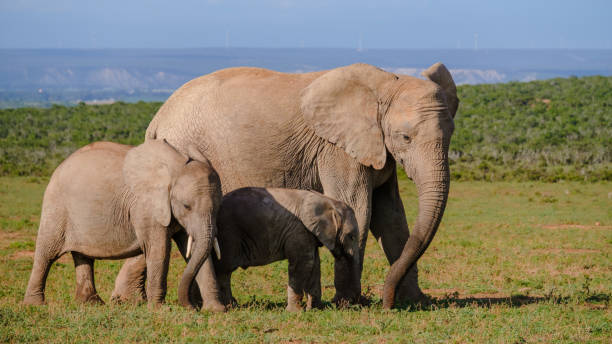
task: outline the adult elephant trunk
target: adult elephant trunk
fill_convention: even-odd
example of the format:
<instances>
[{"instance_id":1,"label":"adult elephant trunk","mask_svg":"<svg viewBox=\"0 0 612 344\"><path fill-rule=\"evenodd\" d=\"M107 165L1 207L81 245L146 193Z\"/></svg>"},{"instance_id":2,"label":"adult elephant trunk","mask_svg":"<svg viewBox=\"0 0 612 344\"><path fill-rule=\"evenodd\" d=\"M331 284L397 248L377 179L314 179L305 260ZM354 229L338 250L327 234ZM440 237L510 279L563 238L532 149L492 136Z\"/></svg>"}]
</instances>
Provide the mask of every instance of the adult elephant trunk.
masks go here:
<instances>
[{"instance_id":1,"label":"adult elephant trunk","mask_svg":"<svg viewBox=\"0 0 612 344\"><path fill-rule=\"evenodd\" d=\"M216 225L213 219L209 217L206 221L203 229L194 231L187 229L187 233L193 237L193 248L189 260L179 283L178 294L179 303L183 306L192 308L194 307L190 299L189 294L190 288L199 270L211 252L212 242L213 236L217 233L216 229Z\"/></svg>"},{"instance_id":2,"label":"adult elephant trunk","mask_svg":"<svg viewBox=\"0 0 612 344\"><path fill-rule=\"evenodd\" d=\"M445 210L450 184L450 178L448 165L447 152L439 143L438 148L434 153L435 157L423 163L413 171L413 179L417 188L419 204L417 219L413 230L406 243L400 256L392 265L386 277L383 292L383 308L390 309L394 303L396 288L401 280L410 268L414 265L430 244L436 232ZM404 166L406 172L412 171L408 166Z\"/></svg>"}]
</instances>

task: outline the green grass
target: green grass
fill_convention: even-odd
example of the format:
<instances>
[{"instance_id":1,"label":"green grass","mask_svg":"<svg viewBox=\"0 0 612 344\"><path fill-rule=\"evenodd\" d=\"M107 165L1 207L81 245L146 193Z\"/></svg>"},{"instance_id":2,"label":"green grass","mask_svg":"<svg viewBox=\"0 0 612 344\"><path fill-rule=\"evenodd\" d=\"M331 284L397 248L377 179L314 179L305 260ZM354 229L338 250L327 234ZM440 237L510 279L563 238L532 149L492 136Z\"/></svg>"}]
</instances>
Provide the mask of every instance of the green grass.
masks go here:
<instances>
[{"instance_id":1,"label":"green grass","mask_svg":"<svg viewBox=\"0 0 612 344\"><path fill-rule=\"evenodd\" d=\"M74 302L74 266L68 254L52 266L47 286L48 306L36 307L20 305L29 276L45 178L2 177L0 184L0 342L202 342L291 342L478 342L518 343L525 342L609 342L612 338L612 313L610 309L612 284L612 184L569 182L551 184L538 182L453 182L444 220L433 243L420 261L421 286L436 299L431 307L423 308L407 305L391 311L382 311L380 296L383 280L388 267L381 250L373 239L368 242L362 291L374 301L371 306L337 310L329 302L333 294L333 266L330 254L322 250L323 297L327 307L323 310L291 314L284 311L287 276L287 262L236 271L232 287L241 307L224 314L196 313L177 306L177 284L184 265L174 249L169 276L167 304L152 311L145 305L122 305L86 306ZM97 261L96 266L96 283L102 298L108 301L121 261ZM401 187L410 224L414 222L416 211L415 189L409 181L401 180Z\"/></svg>"}]
</instances>

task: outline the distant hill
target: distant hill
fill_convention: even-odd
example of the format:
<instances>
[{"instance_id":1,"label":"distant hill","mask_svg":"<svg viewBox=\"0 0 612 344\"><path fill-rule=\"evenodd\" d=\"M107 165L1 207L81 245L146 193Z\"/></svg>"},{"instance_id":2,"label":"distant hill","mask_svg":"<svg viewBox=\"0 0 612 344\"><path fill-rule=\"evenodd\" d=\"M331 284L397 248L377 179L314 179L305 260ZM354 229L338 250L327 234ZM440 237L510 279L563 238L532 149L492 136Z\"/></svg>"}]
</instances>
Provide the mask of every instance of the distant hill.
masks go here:
<instances>
[{"instance_id":1,"label":"distant hill","mask_svg":"<svg viewBox=\"0 0 612 344\"><path fill-rule=\"evenodd\" d=\"M0 49L0 108L27 106L47 106L51 104L75 104L81 101L89 102L136 101L163 101L176 89L189 80L219 69L235 66L258 66L284 72L305 72L333 68L358 62L369 63L393 72L418 76L420 71L439 60L448 66L458 84L475 84L538 80L559 77L594 75L612 75L612 50L370 50L358 51L350 49L269 49L247 48L203 48L198 49L113 49L76 50L70 49Z\"/></svg>"}]
</instances>

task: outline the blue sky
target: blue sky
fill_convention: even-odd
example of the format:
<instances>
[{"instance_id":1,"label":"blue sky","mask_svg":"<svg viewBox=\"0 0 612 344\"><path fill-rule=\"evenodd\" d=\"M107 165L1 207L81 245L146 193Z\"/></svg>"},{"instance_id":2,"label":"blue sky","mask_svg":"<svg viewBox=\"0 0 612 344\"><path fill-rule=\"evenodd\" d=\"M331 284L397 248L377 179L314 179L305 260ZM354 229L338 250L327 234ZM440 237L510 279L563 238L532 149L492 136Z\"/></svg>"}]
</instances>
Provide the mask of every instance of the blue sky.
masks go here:
<instances>
[{"instance_id":1,"label":"blue sky","mask_svg":"<svg viewBox=\"0 0 612 344\"><path fill-rule=\"evenodd\" d=\"M100 0L0 0L0 48L178 48L231 46L236 47L326 47L356 48L361 44L364 49L384 49L473 48L477 43L478 49L497 48L597 48L612 49L612 1L514 0L510 1L484 0L353 1L233 0L172 1Z\"/></svg>"}]
</instances>

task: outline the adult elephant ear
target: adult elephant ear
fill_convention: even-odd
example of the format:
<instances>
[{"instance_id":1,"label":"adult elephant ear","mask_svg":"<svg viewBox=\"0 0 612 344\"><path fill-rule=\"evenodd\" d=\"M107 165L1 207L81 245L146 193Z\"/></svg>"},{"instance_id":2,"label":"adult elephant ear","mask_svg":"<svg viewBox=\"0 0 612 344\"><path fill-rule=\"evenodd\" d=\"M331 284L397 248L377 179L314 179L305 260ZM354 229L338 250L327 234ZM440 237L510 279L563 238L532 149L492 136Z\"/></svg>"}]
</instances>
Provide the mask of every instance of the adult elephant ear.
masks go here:
<instances>
[{"instance_id":1,"label":"adult elephant ear","mask_svg":"<svg viewBox=\"0 0 612 344\"><path fill-rule=\"evenodd\" d=\"M172 176L176 175L177 168L185 163L186 159L167 143L157 140L150 140L130 150L125 158L123 168L123 175L124 181L135 198L138 208L144 211L159 224L166 227L169 225L171 218L170 195L170 189L172 181Z\"/></svg>"},{"instance_id":2,"label":"adult elephant ear","mask_svg":"<svg viewBox=\"0 0 612 344\"><path fill-rule=\"evenodd\" d=\"M446 96L447 100L448 108L451 115L454 119L459 104L459 100L457 96L457 91L456 86L450 72L442 63L438 62L428 68L421 73L422 76L434 82L440 86L443 90Z\"/></svg>"},{"instance_id":3,"label":"adult elephant ear","mask_svg":"<svg viewBox=\"0 0 612 344\"><path fill-rule=\"evenodd\" d=\"M342 148L351 156L358 160L361 164L379 169L384 167L386 160L386 153L380 121L379 107L381 103L378 91L385 82L398 79L396 76L373 66L365 64L356 64L329 71L316 79L301 92L301 109L306 123L314 130L317 135Z\"/></svg>"}]
</instances>

